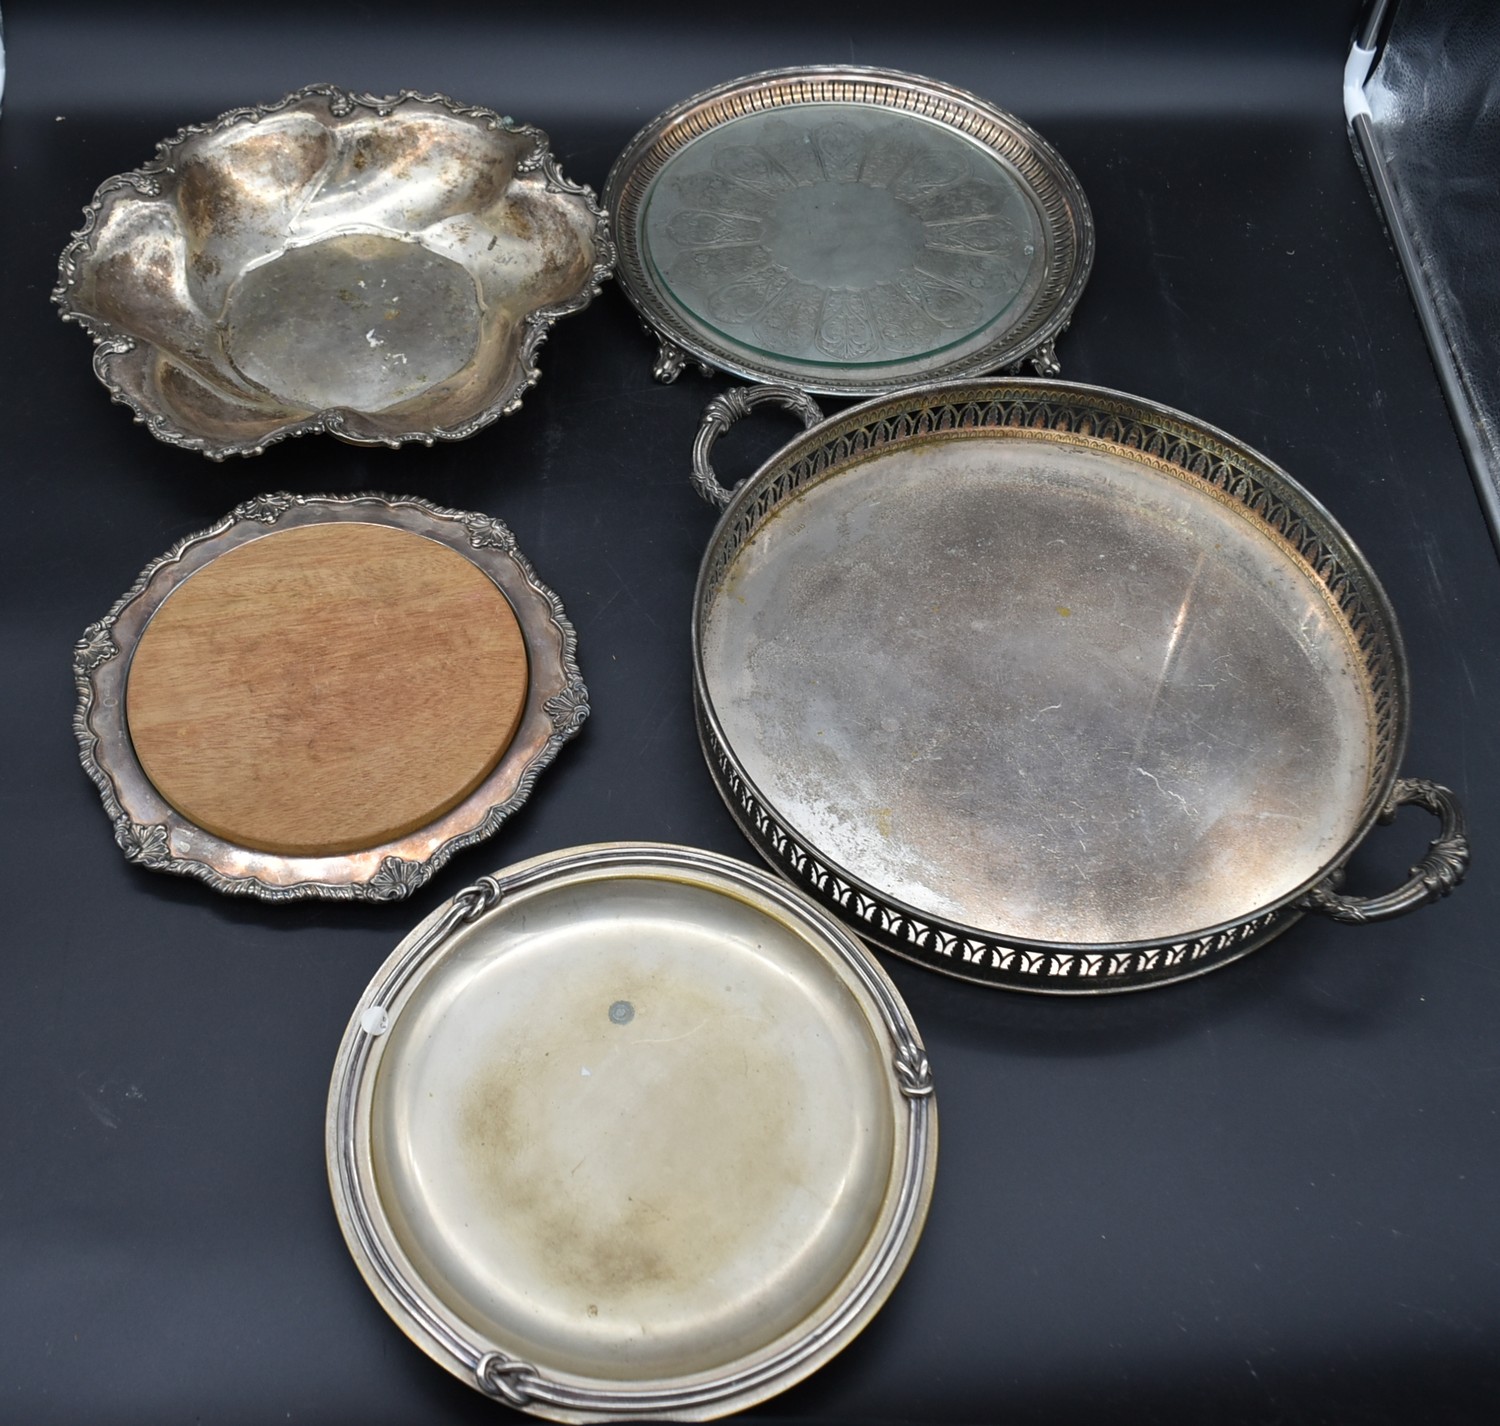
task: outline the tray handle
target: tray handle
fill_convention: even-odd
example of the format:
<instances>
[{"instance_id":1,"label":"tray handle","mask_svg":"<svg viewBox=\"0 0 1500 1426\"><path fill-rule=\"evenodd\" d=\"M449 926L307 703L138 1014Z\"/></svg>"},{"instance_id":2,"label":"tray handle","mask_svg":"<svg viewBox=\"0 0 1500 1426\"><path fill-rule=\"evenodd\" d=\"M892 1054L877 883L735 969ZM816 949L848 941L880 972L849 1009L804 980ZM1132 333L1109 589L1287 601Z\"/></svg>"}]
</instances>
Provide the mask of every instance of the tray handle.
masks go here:
<instances>
[{"instance_id":1,"label":"tray handle","mask_svg":"<svg viewBox=\"0 0 1500 1426\"><path fill-rule=\"evenodd\" d=\"M733 494L720 483L709 461L709 453L715 441L756 406L769 402L781 405L800 417L808 430L823 420L823 415L815 400L796 388L780 383L752 386L733 387L715 397L708 403L692 449L692 479L694 487L706 500L722 509L729 504Z\"/></svg>"},{"instance_id":2,"label":"tray handle","mask_svg":"<svg viewBox=\"0 0 1500 1426\"><path fill-rule=\"evenodd\" d=\"M1463 810L1454 793L1446 787L1427 780L1399 779L1378 819L1384 824L1392 822L1400 805L1420 805L1440 819L1440 829L1423 858L1410 870L1407 882L1387 894L1368 898L1338 893L1333 877L1310 890L1298 904L1301 909L1320 912L1340 922L1359 924L1390 919L1410 912L1448 895L1463 880L1471 858Z\"/></svg>"}]
</instances>

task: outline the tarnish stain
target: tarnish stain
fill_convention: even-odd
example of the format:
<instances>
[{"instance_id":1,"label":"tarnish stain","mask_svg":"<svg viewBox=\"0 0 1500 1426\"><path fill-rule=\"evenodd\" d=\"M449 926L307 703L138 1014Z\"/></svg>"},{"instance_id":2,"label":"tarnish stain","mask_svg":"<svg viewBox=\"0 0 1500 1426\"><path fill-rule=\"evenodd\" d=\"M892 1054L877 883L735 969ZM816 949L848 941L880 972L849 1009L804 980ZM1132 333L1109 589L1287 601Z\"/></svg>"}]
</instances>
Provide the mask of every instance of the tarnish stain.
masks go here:
<instances>
[{"instance_id":1,"label":"tarnish stain","mask_svg":"<svg viewBox=\"0 0 1500 1426\"><path fill-rule=\"evenodd\" d=\"M548 1279L575 1291L579 1305L619 1322L665 1293L694 1289L755 1248L800 1190L808 1147L799 1145L795 1124L796 1076L755 1020L688 986L644 983L584 996L549 1037L558 1053L502 1055L468 1081L457 1106L457 1138L477 1206L498 1225L512 1251L544 1266ZM601 1012L624 1001L635 1007L634 1019L623 1025ZM593 1070L581 1079L576 1067L586 1057Z\"/></svg>"}]
</instances>

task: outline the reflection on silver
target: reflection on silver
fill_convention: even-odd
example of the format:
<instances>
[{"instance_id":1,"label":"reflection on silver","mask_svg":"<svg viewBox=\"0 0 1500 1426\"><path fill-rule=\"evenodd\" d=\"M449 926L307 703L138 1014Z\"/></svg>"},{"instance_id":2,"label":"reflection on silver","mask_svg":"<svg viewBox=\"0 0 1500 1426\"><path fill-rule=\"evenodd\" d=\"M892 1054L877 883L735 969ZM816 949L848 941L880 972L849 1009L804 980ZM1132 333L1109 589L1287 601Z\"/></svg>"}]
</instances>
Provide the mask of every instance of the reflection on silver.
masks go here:
<instances>
[{"instance_id":1,"label":"reflection on silver","mask_svg":"<svg viewBox=\"0 0 1500 1426\"><path fill-rule=\"evenodd\" d=\"M1146 713L1140 722L1140 733L1132 754L1132 761L1138 761L1150 735L1155 712L1171 676L1184 629L1187 625L1196 586L1206 560L1206 553L1200 550L1168 638L1160 672Z\"/></svg>"}]
</instances>

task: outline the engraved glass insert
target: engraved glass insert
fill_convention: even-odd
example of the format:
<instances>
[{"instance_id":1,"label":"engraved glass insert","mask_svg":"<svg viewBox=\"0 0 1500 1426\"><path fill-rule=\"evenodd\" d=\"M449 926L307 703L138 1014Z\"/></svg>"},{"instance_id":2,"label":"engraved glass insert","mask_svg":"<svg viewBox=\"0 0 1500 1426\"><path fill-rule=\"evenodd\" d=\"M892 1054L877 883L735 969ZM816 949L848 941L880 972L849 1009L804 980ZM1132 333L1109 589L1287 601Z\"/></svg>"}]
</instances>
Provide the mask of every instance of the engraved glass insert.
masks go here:
<instances>
[{"instance_id":1,"label":"engraved glass insert","mask_svg":"<svg viewBox=\"0 0 1500 1426\"><path fill-rule=\"evenodd\" d=\"M644 257L666 296L694 323L759 354L801 363L879 366L910 361L975 339L1040 285L1046 259L1041 223L1021 181L1000 160L960 134L916 116L874 112L856 105L814 104L746 116L718 126L681 149L662 168L645 205L641 238Z\"/></svg>"}]
</instances>

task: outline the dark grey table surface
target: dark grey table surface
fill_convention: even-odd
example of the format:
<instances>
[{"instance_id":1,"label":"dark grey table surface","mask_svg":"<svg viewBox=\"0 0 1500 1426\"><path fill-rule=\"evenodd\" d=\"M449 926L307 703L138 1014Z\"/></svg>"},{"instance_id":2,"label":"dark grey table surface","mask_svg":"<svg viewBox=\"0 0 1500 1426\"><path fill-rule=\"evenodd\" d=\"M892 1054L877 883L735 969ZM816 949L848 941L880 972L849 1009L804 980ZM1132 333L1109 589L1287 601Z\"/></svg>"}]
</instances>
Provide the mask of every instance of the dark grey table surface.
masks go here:
<instances>
[{"instance_id":1,"label":"dark grey table surface","mask_svg":"<svg viewBox=\"0 0 1500 1426\"><path fill-rule=\"evenodd\" d=\"M655 838L751 856L711 786L691 728L688 625L691 585L714 518L687 486L687 450L713 381L653 384L649 348L618 289L556 329L523 410L463 444L387 453L306 438L222 467L151 440L91 377L87 341L48 307L56 257L98 180L139 163L177 126L323 78L359 89L435 88L542 125L568 174L596 186L633 131L681 96L774 64L851 61L924 71L979 92L1042 129L1083 180L1099 229L1096 272L1060 351L1066 375L1165 401L1234 433L1282 464L1336 514L1375 565L1403 621L1414 687L1407 772L1449 783L1468 804L1477 868L1453 898L1404 921L1357 930L1308 919L1267 949L1199 981L1101 1001L1054 1001L974 988L886 957L930 1045L944 1122L938 1186L923 1244L885 1311L838 1360L758 1413L808 1421L1487 1422L1500 1390L1500 961L1494 941L1500 573L1399 272L1346 141L1338 86L1354 11L1348 3L1223 9L1085 4L1034 16L868 7L835 13L772 3L735 18L660 4L626 11L584 4L523 16L492 5L276 4L5 5L10 85L0 126L0 386L5 549L0 571L5 918L0 988L0 1419L18 1422L490 1422L504 1411L440 1372L386 1319L345 1254L324 1184L322 1129L327 1077L348 1010L404 929L475 876L522 857L586 841ZM270 489L403 492L503 516L575 621L595 715L510 826L397 907L260 906L126 866L75 757L69 650L152 557L252 494ZM1412 811L1360 851L1351 881L1373 891L1396 882L1431 831ZM771 417L723 442L722 465L748 465L791 433Z\"/></svg>"}]
</instances>

